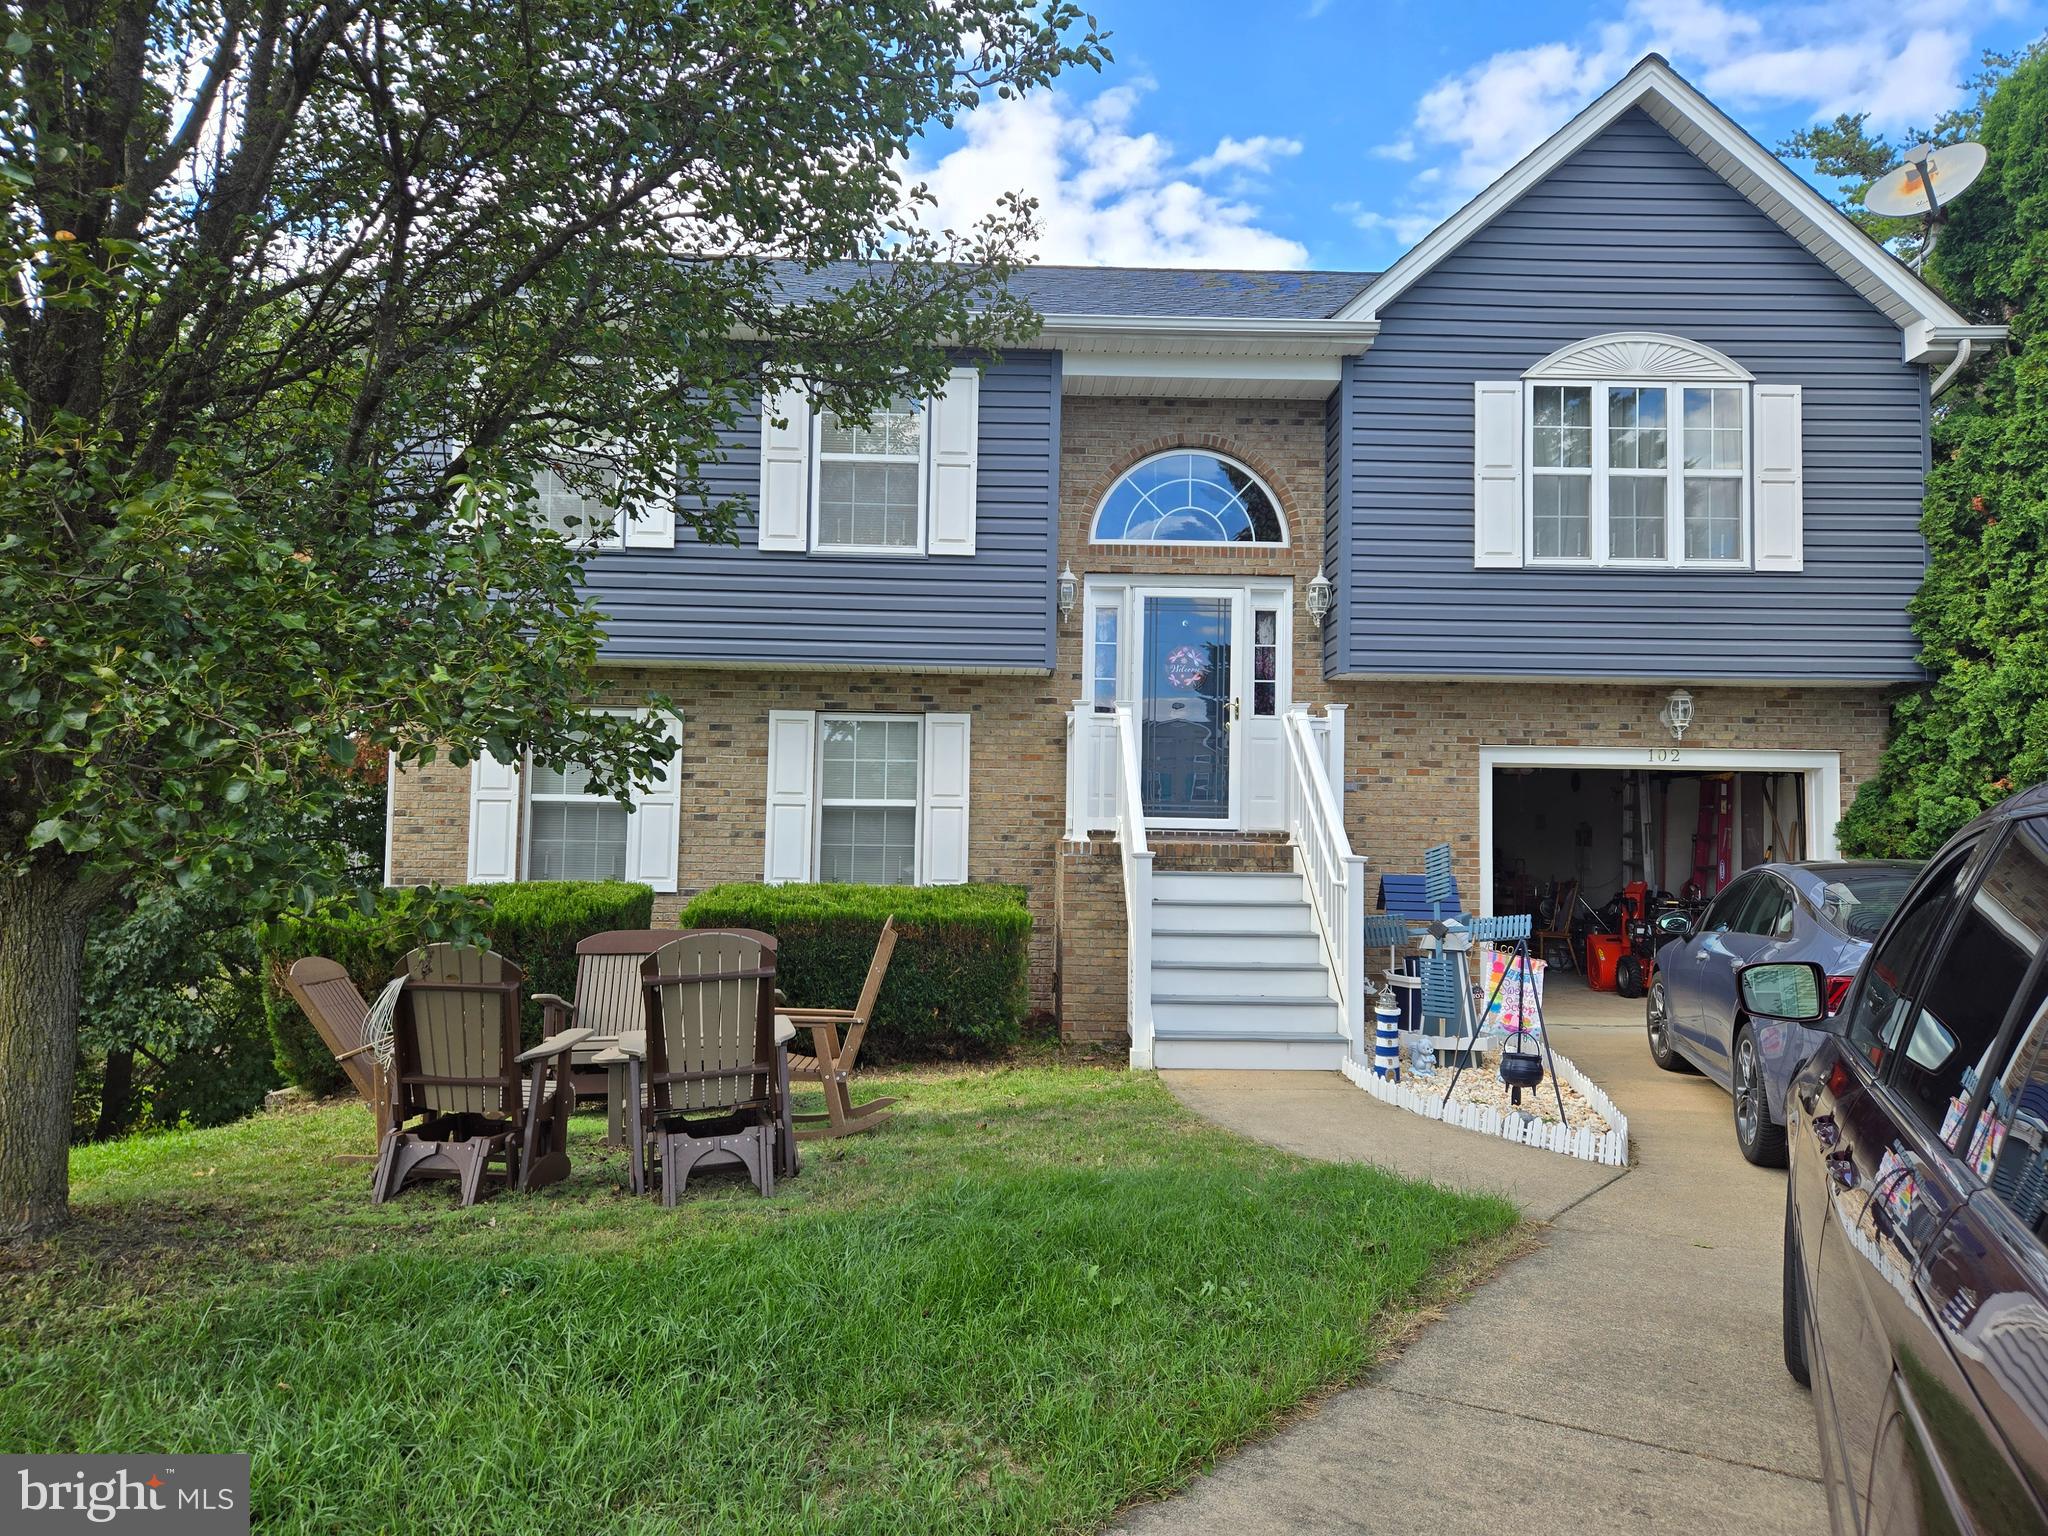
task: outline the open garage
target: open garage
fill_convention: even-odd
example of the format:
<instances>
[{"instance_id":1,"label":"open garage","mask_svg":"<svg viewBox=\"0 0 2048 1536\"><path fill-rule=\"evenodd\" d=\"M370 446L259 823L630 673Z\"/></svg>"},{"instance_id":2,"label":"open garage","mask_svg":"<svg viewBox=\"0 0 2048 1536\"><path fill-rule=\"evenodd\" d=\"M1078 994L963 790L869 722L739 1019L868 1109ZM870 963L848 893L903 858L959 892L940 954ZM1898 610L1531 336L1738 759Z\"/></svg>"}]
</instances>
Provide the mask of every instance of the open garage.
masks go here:
<instances>
[{"instance_id":1,"label":"open garage","mask_svg":"<svg viewBox=\"0 0 2048 1536\"><path fill-rule=\"evenodd\" d=\"M1703 904L1743 870L1761 863L1832 856L1840 802L1840 762L1833 752L1671 748L1494 747L1481 749L1481 912L1533 914L1557 983L1573 969L1609 985L1624 946L1594 940L1625 932L1629 911Z\"/></svg>"}]
</instances>

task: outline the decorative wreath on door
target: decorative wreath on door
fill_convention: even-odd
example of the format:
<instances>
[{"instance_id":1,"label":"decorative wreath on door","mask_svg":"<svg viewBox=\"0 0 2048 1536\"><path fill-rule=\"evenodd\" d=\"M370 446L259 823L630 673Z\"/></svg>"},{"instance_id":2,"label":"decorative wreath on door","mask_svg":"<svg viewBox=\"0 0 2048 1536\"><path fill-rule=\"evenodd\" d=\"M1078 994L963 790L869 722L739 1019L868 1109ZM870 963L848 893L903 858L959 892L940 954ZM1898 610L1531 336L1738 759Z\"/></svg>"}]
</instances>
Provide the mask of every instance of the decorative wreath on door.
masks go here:
<instances>
[{"instance_id":1,"label":"decorative wreath on door","mask_svg":"<svg viewBox=\"0 0 2048 1536\"><path fill-rule=\"evenodd\" d=\"M1192 644L1183 644L1172 650L1167 656L1165 670L1168 681L1175 687L1192 690L1204 680L1208 671L1208 659L1202 648Z\"/></svg>"}]
</instances>

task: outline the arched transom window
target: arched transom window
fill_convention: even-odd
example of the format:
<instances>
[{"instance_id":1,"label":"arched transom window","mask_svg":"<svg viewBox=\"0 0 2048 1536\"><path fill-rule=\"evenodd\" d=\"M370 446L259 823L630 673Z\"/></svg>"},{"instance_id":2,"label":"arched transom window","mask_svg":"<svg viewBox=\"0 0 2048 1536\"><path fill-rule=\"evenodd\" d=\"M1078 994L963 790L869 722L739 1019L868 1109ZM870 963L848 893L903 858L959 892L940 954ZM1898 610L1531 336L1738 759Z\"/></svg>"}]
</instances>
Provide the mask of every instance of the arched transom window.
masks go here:
<instances>
[{"instance_id":1,"label":"arched transom window","mask_svg":"<svg viewBox=\"0 0 2048 1536\"><path fill-rule=\"evenodd\" d=\"M1107 493L1097 513L1092 538L1096 543L1233 543L1283 545L1288 541L1277 502L1265 485L1246 466L1213 452L1175 449L1152 456L1130 469Z\"/></svg>"}]
</instances>

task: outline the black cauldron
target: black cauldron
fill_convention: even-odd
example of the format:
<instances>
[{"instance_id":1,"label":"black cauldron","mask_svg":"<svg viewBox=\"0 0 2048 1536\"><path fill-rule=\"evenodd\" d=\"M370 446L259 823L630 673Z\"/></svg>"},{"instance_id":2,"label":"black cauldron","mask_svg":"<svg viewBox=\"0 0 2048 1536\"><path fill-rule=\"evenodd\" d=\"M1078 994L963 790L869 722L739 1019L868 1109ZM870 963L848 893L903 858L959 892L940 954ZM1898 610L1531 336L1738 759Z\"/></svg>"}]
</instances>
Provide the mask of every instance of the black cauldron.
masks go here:
<instances>
[{"instance_id":1,"label":"black cauldron","mask_svg":"<svg viewBox=\"0 0 2048 1536\"><path fill-rule=\"evenodd\" d=\"M1544 1073L1541 1055L1533 1052L1503 1051L1499 1059L1499 1073L1502 1083L1510 1089L1510 1103L1519 1105L1523 1088L1533 1089L1541 1083Z\"/></svg>"}]
</instances>

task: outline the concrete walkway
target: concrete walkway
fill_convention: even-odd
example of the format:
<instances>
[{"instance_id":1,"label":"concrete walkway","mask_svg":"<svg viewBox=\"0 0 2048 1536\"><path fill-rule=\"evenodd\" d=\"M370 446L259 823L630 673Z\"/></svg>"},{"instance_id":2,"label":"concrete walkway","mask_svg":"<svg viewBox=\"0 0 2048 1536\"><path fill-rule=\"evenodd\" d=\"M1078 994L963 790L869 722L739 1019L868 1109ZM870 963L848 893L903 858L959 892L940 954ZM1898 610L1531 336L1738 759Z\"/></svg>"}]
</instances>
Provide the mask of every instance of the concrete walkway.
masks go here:
<instances>
[{"instance_id":1,"label":"concrete walkway","mask_svg":"<svg viewBox=\"0 0 2048 1536\"><path fill-rule=\"evenodd\" d=\"M1379 1104L1332 1074L1166 1073L1167 1086L1200 1114L1305 1155L1377 1162L1404 1174L1506 1193L1548 1228L1545 1246L1506 1269L1363 1386L1333 1396L1289 1428L1229 1459L1177 1497L1131 1511L1117 1530L1143 1536L1165 1533L1459 1532L1508 1527L1531 1530L1811 1532L1827 1528L1811 1399L1784 1374L1779 1354L1779 1288L1784 1174L1748 1166L1734 1146L1728 1096L1702 1078L1663 1074L1648 1061L1639 1004L1575 992L1552 999L1555 1043L1609 1092L1629 1118L1635 1166L1623 1172L1482 1139Z\"/></svg>"}]
</instances>

